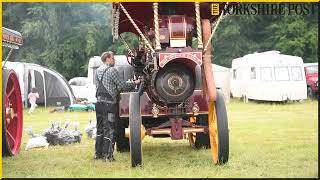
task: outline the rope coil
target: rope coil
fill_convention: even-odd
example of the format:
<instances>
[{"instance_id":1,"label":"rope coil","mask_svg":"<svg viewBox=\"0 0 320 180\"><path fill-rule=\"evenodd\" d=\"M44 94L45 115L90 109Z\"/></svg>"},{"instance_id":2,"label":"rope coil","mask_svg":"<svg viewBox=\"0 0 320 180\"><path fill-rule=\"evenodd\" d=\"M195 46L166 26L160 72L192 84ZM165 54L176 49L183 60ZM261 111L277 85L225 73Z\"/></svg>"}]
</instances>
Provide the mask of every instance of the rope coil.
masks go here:
<instances>
[{"instance_id":1,"label":"rope coil","mask_svg":"<svg viewBox=\"0 0 320 180\"><path fill-rule=\"evenodd\" d=\"M198 45L198 49L202 49L203 47L202 37L201 26L200 10L199 2L195 2L195 11L196 19L197 33Z\"/></svg>"},{"instance_id":2,"label":"rope coil","mask_svg":"<svg viewBox=\"0 0 320 180\"><path fill-rule=\"evenodd\" d=\"M159 27L158 12L158 3L153 3L154 20L155 32L155 39L156 45L155 49L157 50L161 50L160 39Z\"/></svg>"}]
</instances>

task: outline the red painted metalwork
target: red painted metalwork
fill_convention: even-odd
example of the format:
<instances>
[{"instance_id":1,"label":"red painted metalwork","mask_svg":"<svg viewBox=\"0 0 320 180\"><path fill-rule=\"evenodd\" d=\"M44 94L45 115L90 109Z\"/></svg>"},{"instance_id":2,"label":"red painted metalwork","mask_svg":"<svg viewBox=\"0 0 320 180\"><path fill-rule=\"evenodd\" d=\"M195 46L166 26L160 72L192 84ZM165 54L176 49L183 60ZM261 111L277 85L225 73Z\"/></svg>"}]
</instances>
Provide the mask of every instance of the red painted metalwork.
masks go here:
<instances>
[{"instance_id":1,"label":"red painted metalwork","mask_svg":"<svg viewBox=\"0 0 320 180\"><path fill-rule=\"evenodd\" d=\"M183 137L182 124L182 120L180 119L172 119L170 120L171 128L171 132L170 130L171 138L172 140L176 140L184 138Z\"/></svg>"},{"instance_id":2,"label":"red painted metalwork","mask_svg":"<svg viewBox=\"0 0 320 180\"><path fill-rule=\"evenodd\" d=\"M2 129L2 156L13 156L19 153L21 144L23 124L23 107L20 87L17 75L13 70L2 67ZM8 28L2 27L2 46L7 47L11 49L9 53L6 58L6 62L14 49L19 49L19 46L23 44L23 40L21 34L18 32ZM5 66L5 63L2 64Z\"/></svg>"},{"instance_id":3,"label":"red painted metalwork","mask_svg":"<svg viewBox=\"0 0 320 180\"><path fill-rule=\"evenodd\" d=\"M202 64L202 52L188 52L184 53L159 53L159 65L160 67L164 67L167 63L176 59L182 58L190 60L194 62L195 64L200 65Z\"/></svg>"},{"instance_id":4,"label":"red painted metalwork","mask_svg":"<svg viewBox=\"0 0 320 180\"><path fill-rule=\"evenodd\" d=\"M170 16L168 20L169 21L168 24L169 29L170 39L186 39L186 28L187 28L185 16Z\"/></svg>"},{"instance_id":5,"label":"red painted metalwork","mask_svg":"<svg viewBox=\"0 0 320 180\"><path fill-rule=\"evenodd\" d=\"M122 2L121 4L123 5L132 17L135 22L140 29L144 29L146 27L153 27L153 17L153 13L152 2L134 3L128 3ZM194 18L195 14L194 3L188 2L176 2L173 4L176 9L173 15L183 15ZM134 33L138 35L137 31L135 29L127 18L125 14L121 11L120 15L119 24L119 34L126 32L130 32ZM211 3L200 3L201 19L210 19L213 21L219 17L211 15ZM159 3L159 13L164 11L169 8L163 4L165 3ZM220 2L220 13L225 3L226 2ZM114 8L118 3L113 3ZM170 6L170 3L166 3L167 4Z\"/></svg>"},{"instance_id":6,"label":"red painted metalwork","mask_svg":"<svg viewBox=\"0 0 320 180\"><path fill-rule=\"evenodd\" d=\"M210 41L207 49L209 49L203 53L203 64L202 69L204 73L203 75L205 75L202 77L206 79L202 81L206 84L206 91L210 102L211 102L215 101L216 97L216 88L214 79L213 75L211 59L211 43ZM210 19L203 19L202 22L203 36L203 40L204 44L208 44L207 43L211 34L211 24L209 20Z\"/></svg>"},{"instance_id":7,"label":"red painted metalwork","mask_svg":"<svg viewBox=\"0 0 320 180\"><path fill-rule=\"evenodd\" d=\"M11 30L6 28L2 28L3 32L2 33L2 40L3 42L7 42L11 44L21 45L23 44L23 40L21 34L19 32Z\"/></svg>"},{"instance_id":8,"label":"red painted metalwork","mask_svg":"<svg viewBox=\"0 0 320 180\"><path fill-rule=\"evenodd\" d=\"M143 82L138 89L140 90L144 87L145 92L140 91L140 108L142 123L146 128L146 134L156 137L166 137L170 136L173 139L182 139L184 134L208 133L208 123L205 122L206 119L212 119L212 111L208 112L208 104L214 102L216 98L216 89L212 71L211 58L211 45L209 41L211 33L211 23L215 22L220 15L213 16L211 13L212 3L185 3L169 2L153 3L113 3L114 17L114 27L113 31L115 39L123 32L131 32L140 37L139 47L135 51L132 56L130 65L134 67L134 75L143 77ZM125 127L127 122L131 123L136 120L134 115L129 116L129 108L136 110L136 106L129 107L129 101L130 93L120 93L119 114L125 126L118 129L122 132ZM197 141L196 146L209 147L209 142L202 138L203 142ZM223 10L225 3L218 3L220 14ZM131 132L136 132L138 129L129 128ZM193 38L198 41L198 46L194 44ZM191 121L198 116L200 121ZM203 51L203 45L209 50ZM202 127L197 126L196 124L203 125ZM202 137L197 135L197 139ZM119 137L119 143L122 143Z\"/></svg>"},{"instance_id":9,"label":"red painted metalwork","mask_svg":"<svg viewBox=\"0 0 320 180\"><path fill-rule=\"evenodd\" d=\"M193 115L192 108L192 106L196 101L199 107L199 111L198 114L207 114L208 110L207 100L203 98L201 90L195 90L191 96L188 99L184 109L185 110L185 114L189 115ZM153 103L146 92L145 91L141 97L140 105L141 109L141 113L142 117L148 117L152 118L153 114L152 113L152 107ZM121 98L119 104L119 116L123 118L125 118L129 117L129 103L128 105L130 93L121 93ZM167 106L161 107L159 105L159 116L167 116L174 115L176 111L172 108L166 107Z\"/></svg>"},{"instance_id":10,"label":"red painted metalwork","mask_svg":"<svg viewBox=\"0 0 320 180\"><path fill-rule=\"evenodd\" d=\"M17 76L13 70L4 69L4 75L3 79L6 80L6 84L3 84L5 91L3 95L4 106L3 115L4 118L3 123L4 128L4 132L6 138L3 140L5 144L5 151L10 155L15 155L19 152L21 144L22 133L23 125L23 116L22 101L20 88Z\"/></svg>"}]
</instances>

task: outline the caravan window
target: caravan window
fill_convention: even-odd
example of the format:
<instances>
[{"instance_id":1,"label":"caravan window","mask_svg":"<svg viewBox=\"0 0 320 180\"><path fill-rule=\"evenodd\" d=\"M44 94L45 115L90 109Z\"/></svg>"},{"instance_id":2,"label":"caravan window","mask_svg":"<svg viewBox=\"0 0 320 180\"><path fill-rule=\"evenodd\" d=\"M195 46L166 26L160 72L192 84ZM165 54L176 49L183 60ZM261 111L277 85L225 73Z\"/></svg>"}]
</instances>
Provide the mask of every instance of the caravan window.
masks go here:
<instances>
[{"instance_id":1,"label":"caravan window","mask_svg":"<svg viewBox=\"0 0 320 180\"><path fill-rule=\"evenodd\" d=\"M297 66L293 66L292 68L291 66L292 80L297 81L301 81L302 79L302 74L301 67Z\"/></svg>"},{"instance_id":2,"label":"caravan window","mask_svg":"<svg viewBox=\"0 0 320 180\"><path fill-rule=\"evenodd\" d=\"M233 72L233 79L237 79L236 69L234 69Z\"/></svg>"},{"instance_id":3,"label":"caravan window","mask_svg":"<svg viewBox=\"0 0 320 180\"><path fill-rule=\"evenodd\" d=\"M288 81L289 79L289 74L288 67L276 67L274 68L275 72L275 79L279 81Z\"/></svg>"},{"instance_id":4,"label":"caravan window","mask_svg":"<svg viewBox=\"0 0 320 180\"><path fill-rule=\"evenodd\" d=\"M250 76L251 76L251 80L256 79L256 74L255 67L251 67L251 71Z\"/></svg>"},{"instance_id":5,"label":"caravan window","mask_svg":"<svg viewBox=\"0 0 320 180\"><path fill-rule=\"evenodd\" d=\"M266 81L271 81L272 79L272 69L269 67L263 67L259 70L261 70L261 80Z\"/></svg>"}]
</instances>

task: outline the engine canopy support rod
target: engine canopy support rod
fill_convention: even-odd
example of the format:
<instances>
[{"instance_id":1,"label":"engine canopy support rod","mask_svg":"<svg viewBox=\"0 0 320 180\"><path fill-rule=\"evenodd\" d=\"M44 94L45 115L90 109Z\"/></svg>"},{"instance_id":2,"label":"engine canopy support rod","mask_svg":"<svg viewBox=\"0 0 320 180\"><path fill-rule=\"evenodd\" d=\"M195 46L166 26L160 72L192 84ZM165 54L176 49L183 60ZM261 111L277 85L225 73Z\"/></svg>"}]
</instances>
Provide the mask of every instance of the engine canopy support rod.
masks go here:
<instances>
[{"instance_id":1,"label":"engine canopy support rod","mask_svg":"<svg viewBox=\"0 0 320 180\"><path fill-rule=\"evenodd\" d=\"M209 41L210 43L216 30L219 25L219 24L221 21L222 17L224 13L224 10L223 10L220 15L216 23L216 24L213 29L208 41L205 46L203 51L204 53L207 49L209 45ZM225 10L226 8L229 3L227 2L224 8Z\"/></svg>"},{"instance_id":2,"label":"engine canopy support rod","mask_svg":"<svg viewBox=\"0 0 320 180\"><path fill-rule=\"evenodd\" d=\"M122 10L130 21L136 30L142 38L145 43L152 52L155 53L155 50L154 50L149 42L143 34L132 18L130 15L121 3L119 3L119 7L120 6Z\"/></svg>"},{"instance_id":3,"label":"engine canopy support rod","mask_svg":"<svg viewBox=\"0 0 320 180\"><path fill-rule=\"evenodd\" d=\"M201 24L200 9L200 7L199 2L195 2L195 10L196 20L197 32L198 48L198 49L202 49L203 47L202 37Z\"/></svg>"},{"instance_id":4,"label":"engine canopy support rod","mask_svg":"<svg viewBox=\"0 0 320 180\"><path fill-rule=\"evenodd\" d=\"M153 3L154 20L155 32L155 39L156 45L155 49L157 50L161 50L160 39L159 25L158 14L158 3L155 2L156 3Z\"/></svg>"}]
</instances>

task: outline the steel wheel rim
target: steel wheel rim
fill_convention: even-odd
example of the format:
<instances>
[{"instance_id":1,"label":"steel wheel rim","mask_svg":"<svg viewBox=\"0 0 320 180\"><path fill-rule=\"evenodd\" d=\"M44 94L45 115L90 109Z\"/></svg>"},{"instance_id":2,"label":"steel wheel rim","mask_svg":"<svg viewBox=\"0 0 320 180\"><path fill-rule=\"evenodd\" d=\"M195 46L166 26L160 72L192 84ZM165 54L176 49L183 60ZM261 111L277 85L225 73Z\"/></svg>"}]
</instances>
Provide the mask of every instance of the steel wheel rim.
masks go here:
<instances>
[{"instance_id":1,"label":"steel wheel rim","mask_svg":"<svg viewBox=\"0 0 320 180\"><path fill-rule=\"evenodd\" d=\"M209 102L209 110L208 117L209 135L211 150L212 158L214 162L214 163L218 163L218 137L217 120L215 107L215 103L213 102Z\"/></svg>"},{"instance_id":2,"label":"steel wheel rim","mask_svg":"<svg viewBox=\"0 0 320 180\"><path fill-rule=\"evenodd\" d=\"M188 137L189 143L191 146L195 146L195 143L196 133L188 133Z\"/></svg>"},{"instance_id":3,"label":"steel wheel rim","mask_svg":"<svg viewBox=\"0 0 320 180\"><path fill-rule=\"evenodd\" d=\"M6 86L4 97L3 99L4 103L4 122L3 127L4 125L5 131L6 139L3 141L6 141L7 148L9 152L11 155L15 155L19 152L21 144L22 133L23 119L22 104L21 93L19 84L17 76L11 71L10 70Z\"/></svg>"},{"instance_id":4,"label":"steel wheel rim","mask_svg":"<svg viewBox=\"0 0 320 180\"><path fill-rule=\"evenodd\" d=\"M188 139L189 143L192 147L195 146L196 133L188 133ZM191 123L196 123L196 117L190 117L189 120Z\"/></svg>"}]
</instances>

